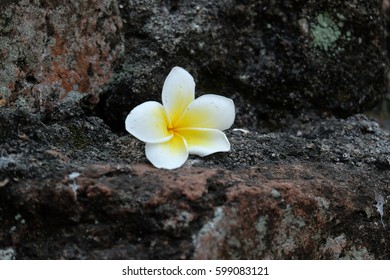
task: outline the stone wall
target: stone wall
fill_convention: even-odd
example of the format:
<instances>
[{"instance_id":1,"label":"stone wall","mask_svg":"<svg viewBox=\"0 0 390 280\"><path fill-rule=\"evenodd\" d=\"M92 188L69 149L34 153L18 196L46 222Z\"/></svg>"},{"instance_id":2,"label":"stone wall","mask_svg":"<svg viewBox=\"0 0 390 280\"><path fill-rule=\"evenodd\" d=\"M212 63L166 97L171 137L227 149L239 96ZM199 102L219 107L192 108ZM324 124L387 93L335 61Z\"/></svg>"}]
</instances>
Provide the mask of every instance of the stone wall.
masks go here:
<instances>
[{"instance_id":1,"label":"stone wall","mask_svg":"<svg viewBox=\"0 0 390 280\"><path fill-rule=\"evenodd\" d=\"M8 0L0 3L0 259L389 259L390 251L387 230L389 225L390 137L378 124L360 113L378 103L386 92L387 58L384 20L389 1L248 0L188 1L165 0L104 0L72 1ZM233 98L237 108L235 125L227 133L232 151L201 158L192 156L182 168L171 171L152 168L144 154L144 145L124 131L124 118L133 107L147 100L160 100L163 81L174 65L185 67L197 81L197 94L214 93Z\"/></svg>"}]
</instances>

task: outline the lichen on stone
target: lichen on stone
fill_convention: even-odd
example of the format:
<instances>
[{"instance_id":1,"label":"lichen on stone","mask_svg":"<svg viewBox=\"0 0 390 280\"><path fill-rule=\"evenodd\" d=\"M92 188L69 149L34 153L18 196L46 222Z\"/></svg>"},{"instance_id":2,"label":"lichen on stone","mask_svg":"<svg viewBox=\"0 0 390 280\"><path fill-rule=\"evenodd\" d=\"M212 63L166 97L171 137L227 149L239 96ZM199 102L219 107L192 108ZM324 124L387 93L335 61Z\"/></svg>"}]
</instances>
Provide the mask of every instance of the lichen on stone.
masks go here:
<instances>
[{"instance_id":1,"label":"lichen on stone","mask_svg":"<svg viewBox=\"0 0 390 280\"><path fill-rule=\"evenodd\" d=\"M384 197L380 194L376 192L375 195L375 199L377 203L375 206L377 210L377 211L380 215L381 219L381 221L383 228L386 228L386 226L383 221L383 214L384 216L383 207L385 202Z\"/></svg>"},{"instance_id":2,"label":"lichen on stone","mask_svg":"<svg viewBox=\"0 0 390 280\"><path fill-rule=\"evenodd\" d=\"M316 22L312 25L311 32L313 39L314 46L319 48L325 51L327 51L332 48L335 42L340 38L342 34L340 28L342 27L342 23L338 24L327 14L318 14L316 18Z\"/></svg>"},{"instance_id":3,"label":"lichen on stone","mask_svg":"<svg viewBox=\"0 0 390 280\"><path fill-rule=\"evenodd\" d=\"M11 260L15 259L15 252L13 248L9 247L10 248L0 249L0 260Z\"/></svg>"}]
</instances>

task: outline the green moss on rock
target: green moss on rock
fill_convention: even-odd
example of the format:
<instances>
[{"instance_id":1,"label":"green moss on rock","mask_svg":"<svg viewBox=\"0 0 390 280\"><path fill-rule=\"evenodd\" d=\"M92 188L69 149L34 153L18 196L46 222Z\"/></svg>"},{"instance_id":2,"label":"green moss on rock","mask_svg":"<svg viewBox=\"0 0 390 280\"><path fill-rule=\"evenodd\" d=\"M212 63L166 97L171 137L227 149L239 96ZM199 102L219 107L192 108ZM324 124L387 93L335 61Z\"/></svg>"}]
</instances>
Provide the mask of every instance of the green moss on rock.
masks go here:
<instances>
[{"instance_id":1,"label":"green moss on rock","mask_svg":"<svg viewBox=\"0 0 390 280\"><path fill-rule=\"evenodd\" d=\"M313 42L315 46L325 51L327 51L334 46L334 43L340 38L342 34L340 28L343 24L338 24L327 14L319 14L316 18L316 23L312 25L311 32L313 38Z\"/></svg>"}]
</instances>

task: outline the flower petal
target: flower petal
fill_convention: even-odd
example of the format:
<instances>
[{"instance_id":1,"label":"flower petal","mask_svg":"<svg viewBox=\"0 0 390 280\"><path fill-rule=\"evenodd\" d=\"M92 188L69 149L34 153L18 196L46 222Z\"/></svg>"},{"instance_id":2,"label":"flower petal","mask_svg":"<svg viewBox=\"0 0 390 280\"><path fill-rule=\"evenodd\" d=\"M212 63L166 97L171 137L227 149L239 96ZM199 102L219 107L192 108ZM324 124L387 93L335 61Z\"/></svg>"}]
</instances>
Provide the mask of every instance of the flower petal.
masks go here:
<instances>
[{"instance_id":1,"label":"flower petal","mask_svg":"<svg viewBox=\"0 0 390 280\"><path fill-rule=\"evenodd\" d=\"M166 79L163 86L162 95L162 102L167 112L170 124L174 126L190 103L194 100L195 94L195 83L193 78L187 71L182 68L178 67L174 67L169 74Z\"/></svg>"},{"instance_id":2,"label":"flower petal","mask_svg":"<svg viewBox=\"0 0 390 280\"><path fill-rule=\"evenodd\" d=\"M234 121L235 117L235 108L233 100L219 95L208 94L199 97L190 104L179 122L177 127L184 128L211 128L215 129L224 130L230 128Z\"/></svg>"},{"instance_id":3,"label":"flower petal","mask_svg":"<svg viewBox=\"0 0 390 280\"><path fill-rule=\"evenodd\" d=\"M173 134L168 131L168 126L166 113L164 107L160 103L152 101L148 101L137 106L129 113L125 121L125 127L127 131L140 140L145 142L154 143L158 143L167 141L173 137Z\"/></svg>"},{"instance_id":4,"label":"flower petal","mask_svg":"<svg viewBox=\"0 0 390 280\"><path fill-rule=\"evenodd\" d=\"M161 143L147 143L145 147L146 156L151 163L157 168L174 169L179 167L183 165L187 159L189 154L186 142L183 137L177 134L174 134L173 138L167 142Z\"/></svg>"},{"instance_id":5,"label":"flower petal","mask_svg":"<svg viewBox=\"0 0 390 280\"><path fill-rule=\"evenodd\" d=\"M230 144L225 134L219 130L215 129L197 129L187 128L185 129L177 129L177 133L184 137L186 142L187 142L189 153L201 156L206 156L218 152L225 152L230 150Z\"/></svg>"}]
</instances>

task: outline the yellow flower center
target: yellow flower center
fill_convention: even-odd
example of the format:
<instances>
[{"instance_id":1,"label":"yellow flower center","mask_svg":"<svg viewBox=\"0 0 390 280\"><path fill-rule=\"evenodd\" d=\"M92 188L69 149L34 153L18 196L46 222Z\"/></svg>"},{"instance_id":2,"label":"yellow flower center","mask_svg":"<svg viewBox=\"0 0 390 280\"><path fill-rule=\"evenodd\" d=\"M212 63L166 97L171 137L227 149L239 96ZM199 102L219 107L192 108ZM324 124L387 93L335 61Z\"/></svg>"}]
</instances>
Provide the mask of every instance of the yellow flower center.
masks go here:
<instances>
[{"instance_id":1,"label":"yellow flower center","mask_svg":"<svg viewBox=\"0 0 390 280\"><path fill-rule=\"evenodd\" d=\"M175 129L177 128L168 126L167 128L169 133L170 134L174 134L175 133Z\"/></svg>"}]
</instances>

